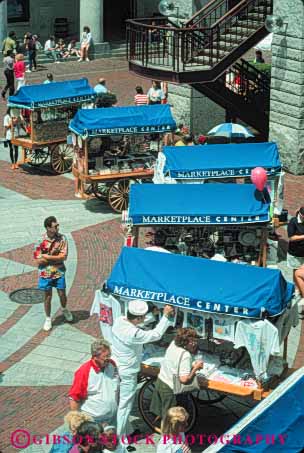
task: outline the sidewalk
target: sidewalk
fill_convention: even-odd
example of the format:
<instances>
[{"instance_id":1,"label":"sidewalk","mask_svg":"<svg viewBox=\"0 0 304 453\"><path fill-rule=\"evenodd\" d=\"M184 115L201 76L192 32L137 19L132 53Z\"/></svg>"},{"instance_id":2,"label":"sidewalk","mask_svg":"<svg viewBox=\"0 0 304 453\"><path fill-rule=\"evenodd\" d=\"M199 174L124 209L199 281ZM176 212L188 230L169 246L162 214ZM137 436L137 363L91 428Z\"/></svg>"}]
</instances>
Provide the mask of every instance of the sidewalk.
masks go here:
<instances>
[{"instance_id":1,"label":"sidewalk","mask_svg":"<svg viewBox=\"0 0 304 453\"><path fill-rule=\"evenodd\" d=\"M89 313L95 289L99 288L109 273L118 255L123 242L120 226L120 216L112 213L106 205L96 200L85 202L74 198L72 181L68 175L56 176L42 170L33 170L28 166L16 171L9 170L8 150L0 147L0 255L0 349L1 369L0 382L1 392L0 397L1 417L0 449L2 453L10 453L21 451L11 445L10 435L17 429L22 429L34 434L59 433L63 428L63 417L68 409L67 393L75 371L89 356L90 343L100 335L97 317L90 318ZM30 305L17 305L7 297L15 289L34 287L37 281L37 271L32 259L33 246L43 231L43 219L50 215L57 215L61 232L67 235L69 243L69 257L67 261L68 303L76 318L72 324L66 324L60 311L57 296L53 302L54 329L48 333L42 330L44 316L42 304ZM109 88L117 94L121 105L132 103L134 87L139 84L149 87L149 81L129 75L125 61L105 59L83 64L69 63L50 66L44 72L30 74L29 81L43 80L46 72L54 72L56 80L87 75L92 83L100 76L105 75ZM242 400L228 396L221 402L211 407L202 406L195 432L221 433L252 407L252 401ZM304 203L304 178L287 175L286 184L285 206L293 216L296 207ZM288 355L290 364L297 367L304 366L304 323L290 334ZM43 444L25 447L25 452L36 453L49 452L50 445ZM146 427L135 408L132 415L136 425L146 432ZM136 448L138 453L152 453L157 449L152 445L148 446L144 444ZM19 444L27 445L27 433L20 433ZM287 277L292 277L283 262L281 268ZM2 114L6 106L3 102L0 108ZM193 451L201 451L203 447L196 447Z\"/></svg>"}]
</instances>

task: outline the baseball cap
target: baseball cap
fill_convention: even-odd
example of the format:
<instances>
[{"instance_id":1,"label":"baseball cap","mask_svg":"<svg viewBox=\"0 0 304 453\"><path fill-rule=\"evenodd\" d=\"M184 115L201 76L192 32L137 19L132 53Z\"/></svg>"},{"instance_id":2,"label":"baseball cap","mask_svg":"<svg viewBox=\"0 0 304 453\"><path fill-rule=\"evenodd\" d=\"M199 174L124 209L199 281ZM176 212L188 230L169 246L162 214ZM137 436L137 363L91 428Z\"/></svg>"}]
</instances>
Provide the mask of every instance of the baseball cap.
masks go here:
<instances>
[{"instance_id":1,"label":"baseball cap","mask_svg":"<svg viewBox=\"0 0 304 453\"><path fill-rule=\"evenodd\" d=\"M139 300L133 300L131 301L130 301L128 306L128 310L132 315L137 316L145 316L148 311L148 305L145 301Z\"/></svg>"}]
</instances>

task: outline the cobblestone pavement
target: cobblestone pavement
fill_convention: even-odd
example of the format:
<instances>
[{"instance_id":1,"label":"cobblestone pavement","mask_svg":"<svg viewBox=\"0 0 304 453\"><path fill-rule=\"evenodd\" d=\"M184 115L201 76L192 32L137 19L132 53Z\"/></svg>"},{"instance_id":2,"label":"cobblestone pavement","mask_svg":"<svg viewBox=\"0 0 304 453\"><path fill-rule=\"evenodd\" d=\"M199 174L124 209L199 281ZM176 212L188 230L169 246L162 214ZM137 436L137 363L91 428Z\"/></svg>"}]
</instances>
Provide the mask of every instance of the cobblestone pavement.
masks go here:
<instances>
[{"instance_id":1,"label":"cobblestone pavement","mask_svg":"<svg viewBox=\"0 0 304 453\"><path fill-rule=\"evenodd\" d=\"M2 453L12 453L18 451L11 443L11 435L16 429L25 430L14 441L24 446L24 451L32 453L48 452L50 448L45 437L40 445L29 445L26 432L42 436L48 433L60 433L63 429L63 416L67 411L68 403L66 395L75 370L89 357L89 347L92 340L100 335L97 318L88 316L95 289L99 287L110 271L122 245L122 239L119 216L111 212L107 206L94 199L86 202L73 199L73 183L70 177L52 175L47 168L41 171L25 166L18 171L11 171L8 164L7 149L0 147L0 278L0 358L1 362L0 387L1 426L0 437L0 449ZM11 301L8 296L14 290L36 286L37 273L32 257L34 243L41 236L43 219L49 215L55 215L59 219L61 231L67 235L69 242L69 257L67 263L68 300L75 317L73 324L65 323L60 311L58 298L54 296L53 307L54 328L48 334L42 330L44 316L42 304L20 305ZM108 59L84 64L71 63L49 66L46 71L52 71L57 79L79 77L86 74L92 82L100 75L106 75L109 87L116 93L122 104L132 102L134 86L139 82L147 87L149 83L128 74L125 61ZM222 401L210 407L202 406L194 432L220 434L253 406L253 402L228 396ZM288 175L286 187L286 207L292 212L303 202L304 178ZM289 363L298 367L304 365L304 330L302 325L292 331L288 353ZM132 421L144 432L148 432L135 407ZM155 452L155 446L143 443L136 448L138 452ZM29 75L32 82L44 79L46 70ZM196 446L193 451L201 451L202 447ZM282 262L282 269L286 274L286 268ZM282 231L282 243L286 233Z\"/></svg>"}]
</instances>

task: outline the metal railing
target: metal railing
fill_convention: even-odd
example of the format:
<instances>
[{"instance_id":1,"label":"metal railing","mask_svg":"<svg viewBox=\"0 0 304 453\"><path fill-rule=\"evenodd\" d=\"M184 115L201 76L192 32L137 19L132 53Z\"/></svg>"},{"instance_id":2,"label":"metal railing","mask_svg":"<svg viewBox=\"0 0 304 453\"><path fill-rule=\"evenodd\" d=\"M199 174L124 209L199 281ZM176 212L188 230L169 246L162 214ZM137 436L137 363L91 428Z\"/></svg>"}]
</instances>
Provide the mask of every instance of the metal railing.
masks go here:
<instances>
[{"instance_id":1,"label":"metal railing","mask_svg":"<svg viewBox=\"0 0 304 453\"><path fill-rule=\"evenodd\" d=\"M155 18L127 20L127 57L129 61L134 61L144 67L152 66L177 72L198 67L212 68L225 57L232 53L234 49L241 45L258 30L262 28L267 14L271 14L272 0L243 0L215 21L212 15L222 7L226 7L226 0L222 0L213 5L213 9L209 5L209 15L200 16L196 15L182 27L176 26L166 18ZM199 27L203 20L207 21L207 26Z\"/></svg>"}]
</instances>

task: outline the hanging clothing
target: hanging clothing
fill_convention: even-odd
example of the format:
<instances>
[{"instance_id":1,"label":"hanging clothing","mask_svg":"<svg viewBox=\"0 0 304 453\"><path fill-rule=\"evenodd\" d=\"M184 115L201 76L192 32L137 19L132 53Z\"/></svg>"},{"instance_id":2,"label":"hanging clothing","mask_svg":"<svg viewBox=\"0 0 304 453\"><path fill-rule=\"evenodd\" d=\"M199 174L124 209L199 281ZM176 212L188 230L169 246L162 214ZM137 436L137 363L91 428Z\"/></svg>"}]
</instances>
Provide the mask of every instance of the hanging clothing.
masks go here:
<instances>
[{"instance_id":1,"label":"hanging clothing","mask_svg":"<svg viewBox=\"0 0 304 453\"><path fill-rule=\"evenodd\" d=\"M246 348L250 356L253 369L257 378L267 377L266 372L270 356L271 355L280 355L280 349L278 329L273 324L267 320L252 321L248 320L242 320L237 323L235 335L235 349L242 347Z\"/></svg>"},{"instance_id":2,"label":"hanging clothing","mask_svg":"<svg viewBox=\"0 0 304 453\"><path fill-rule=\"evenodd\" d=\"M221 315L221 316L213 314L210 316L213 321L213 337L217 339L232 342L234 343L235 339L235 329L237 321L241 318L236 318L232 316L227 316Z\"/></svg>"},{"instance_id":3,"label":"hanging clothing","mask_svg":"<svg viewBox=\"0 0 304 453\"><path fill-rule=\"evenodd\" d=\"M112 329L114 324L115 320L121 316L121 306L119 302L112 295L104 293L102 290L96 290L94 300L91 308L90 315L98 314L99 318L100 325L100 329L104 338L111 344L113 343Z\"/></svg>"}]
</instances>

